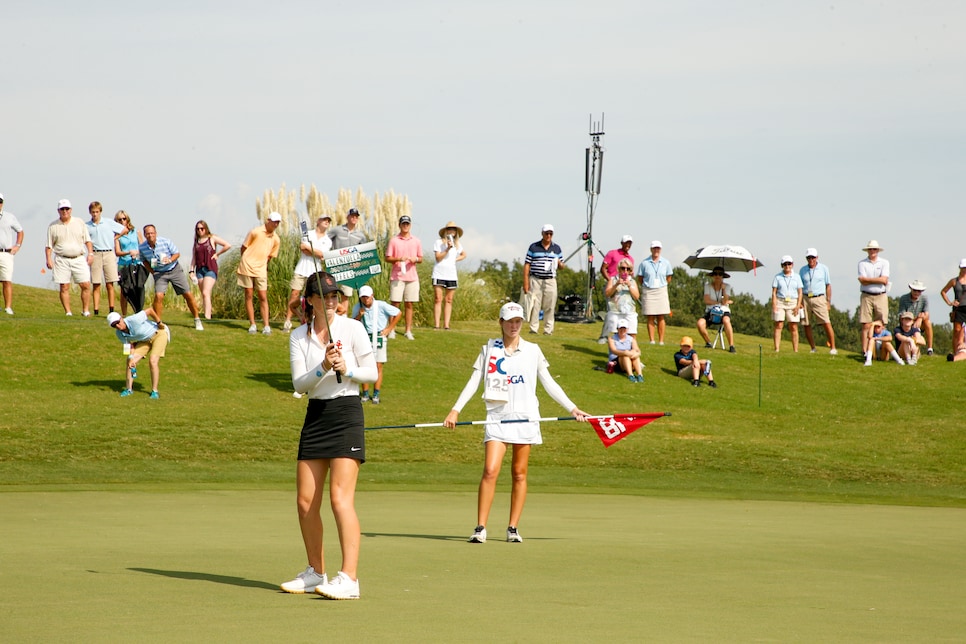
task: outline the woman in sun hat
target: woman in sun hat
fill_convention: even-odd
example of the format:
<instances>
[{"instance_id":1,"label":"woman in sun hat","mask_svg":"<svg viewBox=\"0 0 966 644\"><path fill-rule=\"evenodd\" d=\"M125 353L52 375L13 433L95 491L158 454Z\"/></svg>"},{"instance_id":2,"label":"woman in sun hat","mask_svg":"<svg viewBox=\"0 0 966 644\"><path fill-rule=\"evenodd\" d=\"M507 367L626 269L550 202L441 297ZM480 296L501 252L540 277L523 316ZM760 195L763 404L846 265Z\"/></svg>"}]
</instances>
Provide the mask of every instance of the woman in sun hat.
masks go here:
<instances>
[{"instance_id":1,"label":"woman in sun hat","mask_svg":"<svg viewBox=\"0 0 966 644\"><path fill-rule=\"evenodd\" d=\"M706 307L705 315L697 320L697 328L705 343L705 348L711 349L712 345L707 329L707 324L722 324L729 346L729 352L736 353L734 345L730 306L732 299L732 293L731 286L723 281L731 276L719 265L709 273L710 280L705 283L703 300Z\"/></svg>"},{"instance_id":2,"label":"woman in sun hat","mask_svg":"<svg viewBox=\"0 0 966 644\"><path fill-rule=\"evenodd\" d=\"M465 259L466 255L460 243L464 230L453 221L449 221L444 227L439 229L439 237L434 244L433 250L436 262L432 271L432 279L434 290L434 329L440 329L440 319L442 310L443 328L448 330L450 326L453 299L458 285L458 278L456 263Z\"/></svg>"},{"instance_id":3,"label":"woman in sun hat","mask_svg":"<svg viewBox=\"0 0 966 644\"><path fill-rule=\"evenodd\" d=\"M487 413L484 438L485 460L483 473L479 488L477 526L469 539L470 543L484 543L486 539L486 524L495 494L496 485L507 446L512 446L512 480L509 523L506 536L508 542L523 542L517 528L523 509L527 491L527 472L531 445L542 444L539 404L536 395L536 384L538 380L549 395L579 421L585 421L587 414L575 406L549 372L549 365L539 345L523 340L520 334L524 323L524 309L519 303L507 302L500 310L501 338L489 340L477 356L472 373L457 401L443 422L446 427L455 428L461 411L483 382ZM500 423L502 420L526 420L521 422Z\"/></svg>"}]
</instances>

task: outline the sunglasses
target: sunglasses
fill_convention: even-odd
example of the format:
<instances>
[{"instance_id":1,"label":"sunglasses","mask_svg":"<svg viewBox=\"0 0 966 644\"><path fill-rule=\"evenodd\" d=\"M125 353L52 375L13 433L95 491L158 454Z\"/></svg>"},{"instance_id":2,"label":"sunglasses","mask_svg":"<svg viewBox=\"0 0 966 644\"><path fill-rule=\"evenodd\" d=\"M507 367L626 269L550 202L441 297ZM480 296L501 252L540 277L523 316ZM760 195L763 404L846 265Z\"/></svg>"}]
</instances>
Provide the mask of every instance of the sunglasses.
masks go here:
<instances>
[{"instance_id":1,"label":"sunglasses","mask_svg":"<svg viewBox=\"0 0 966 644\"><path fill-rule=\"evenodd\" d=\"M790 266L794 264L790 262L785 262L787 263L782 263L781 266Z\"/></svg>"},{"instance_id":2,"label":"sunglasses","mask_svg":"<svg viewBox=\"0 0 966 644\"><path fill-rule=\"evenodd\" d=\"M128 221L128 218L126 217L120 217L115 220L115 221L120 222L124 221Z\"/></svg>"},{"instance_id":3,"label":"sunglasses","mask_svg":"<svg viewBox=\"0 0 966 644\"><path fill-rule=\"evenodd\" d=\"M619 271L622 272L631 272L632 270L632 268L626 267L619 267Z\"/></svg>"},{"instance_id":4,"label":"sunglasses","mask_svg":"<svg viewBox=\"0 0 966 644\"><path fill-rule=\"evenodd\" d=\"M196 231L204 231L206 230L205 227L201 226L197 226L199 227L196 227Z\"/></svg>"}]
</instances>

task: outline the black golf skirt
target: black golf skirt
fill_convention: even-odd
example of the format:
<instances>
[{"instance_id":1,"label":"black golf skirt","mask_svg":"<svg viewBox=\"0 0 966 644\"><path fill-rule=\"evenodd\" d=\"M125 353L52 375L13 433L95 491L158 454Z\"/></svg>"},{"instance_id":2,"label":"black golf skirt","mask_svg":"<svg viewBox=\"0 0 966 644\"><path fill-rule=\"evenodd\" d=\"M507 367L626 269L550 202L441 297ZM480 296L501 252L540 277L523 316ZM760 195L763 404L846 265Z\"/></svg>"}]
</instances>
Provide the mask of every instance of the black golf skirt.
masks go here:
<instances>
[{"instance_id":1,"label":"black golf skirt","mask_svg":"<svg viewBox=\"0 0 966 644\"><path fill-rule=\"evenodd\" d=\"M342 457L356 459L361 463L365 461L364 416L360 396L350 395L332 399L309 399L299 443L298 460L329 459Z\"/></svg>"}]
</instances>

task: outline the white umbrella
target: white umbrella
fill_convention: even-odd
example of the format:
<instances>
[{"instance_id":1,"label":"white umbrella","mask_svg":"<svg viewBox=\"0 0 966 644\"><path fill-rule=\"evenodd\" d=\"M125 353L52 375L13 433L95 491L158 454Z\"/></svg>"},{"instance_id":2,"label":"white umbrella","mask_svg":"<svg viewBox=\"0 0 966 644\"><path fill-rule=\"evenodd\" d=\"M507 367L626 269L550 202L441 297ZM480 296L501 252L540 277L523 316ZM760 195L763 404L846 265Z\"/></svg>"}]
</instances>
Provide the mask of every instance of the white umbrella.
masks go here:
<instances>
[{"instance_id":1,"label":"white umbrella","mask_svg":"<svg viewBox=\"0 0 966 644\"><path fill-rule=\"evenodd\" d=\"M716 267L723 267L725 271L733 271L748 272L764 265L746 249L739 245L715 245L703 247L683 261L691 268L702 270L712 270Z\"/></svg>"}]
</instances>

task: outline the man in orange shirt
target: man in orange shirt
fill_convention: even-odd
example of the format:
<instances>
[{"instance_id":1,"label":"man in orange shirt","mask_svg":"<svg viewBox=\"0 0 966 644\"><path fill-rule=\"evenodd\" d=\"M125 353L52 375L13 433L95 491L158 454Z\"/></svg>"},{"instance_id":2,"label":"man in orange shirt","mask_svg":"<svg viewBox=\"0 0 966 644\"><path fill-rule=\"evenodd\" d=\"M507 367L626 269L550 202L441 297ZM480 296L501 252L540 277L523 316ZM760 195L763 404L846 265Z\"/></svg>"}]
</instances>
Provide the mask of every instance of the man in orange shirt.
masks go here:
<instances>
[{"instance_id":1,"label":"man in orange shirt","mask_svg":"<svg viewBox=\"0 0 966 644\"><path fill-rule=\"evenodd\" d=\"M275 232L281 221L281 215L277 212L271 212L264 225L257 226L249 232L240 249L241 256L237 272L237 284L244 289L246 310L250 324L248 332L252 334L257 333L253 300L254 292L257 288L261 314L264 325L262 333L270 336L269 309L267 299L268 275L268 262L278 255L280 241Z\"/></svg>"}]
</instances>

